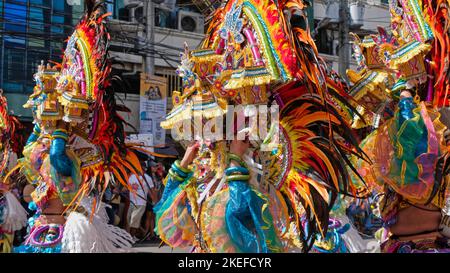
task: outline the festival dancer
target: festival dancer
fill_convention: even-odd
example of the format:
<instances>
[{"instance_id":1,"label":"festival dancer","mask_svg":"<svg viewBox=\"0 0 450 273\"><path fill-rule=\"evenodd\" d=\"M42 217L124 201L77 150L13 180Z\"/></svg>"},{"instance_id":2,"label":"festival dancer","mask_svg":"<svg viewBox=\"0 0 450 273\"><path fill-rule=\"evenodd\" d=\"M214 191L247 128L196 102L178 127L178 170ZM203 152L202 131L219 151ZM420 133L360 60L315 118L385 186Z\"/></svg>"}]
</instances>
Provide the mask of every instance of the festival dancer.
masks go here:
<instances>
[{"instance_id":1,"label":"festival dancer","mask_svg":"<svg viewBox=\"0 0 450 273\"><path fill-rule=\"evenodd\" d=\"M387 34L383 29L379 29L379 35L370 37L370 52L375 52L374 58L381 66L377 68L389 74L378 82L366 76L374 73L364 74L354 85L361 86L363 82L370 82L369 86L385 87L386 94L396 104L393 117L382 122L378 128L364 140L361 146L372 161L371 165L361 162L356 165L370 187L384 194L380 204L380 212L386 227L381 248L383 252L448 252L450 248L447 242L449 236L445 221L447 212L445 207L448 196L448 145L443 136L448 124L448 120L442 119L439 110L444 113L449 105L448 90L449 86L448 69L444 64L449 56L449 34L447 10L449 4L443 1L392 0L390 4L392 24L392 36ZM373 113L375 109L365 104L365 109ZM391 77L394 81L390 84L386 84ZM373 95L381 90L372 89Z\"/></svg>"},{"instance_id":2,"label":"festival dancer","mask_svg":"<svg viewBox=\"0 0 450 273\"><path fill-rule=\"evenodd\" d=\"M309 251L318 236L326 236L329 224L329 214L339 194L362 197L367 193L362 187L358 188L351 182L349 172L355 171L348 159L351 154L365 158L350 127L351 114L346 109L355 109L345 102L348 96L340 82L328 75L310 35L305 12L307 1L231 0L223 3L213 16L205 39L198 50L184 52L178 71L183 80L183 93L174 92L173 99L174 108L160 125L164 128L172 129L187 148L184 158L174 163L165 182L166 186L162 199L154 209L157 217L157 231L163 241L173 247L193 246L195 252L262 252ZM235 112L229 106L251 106L280 109L279 116L272 114L269 122L243 125L238 116L249 110L244 108ZM225 137L220 121L226 117L237 117L227 128L233 127L231 138ZM263 128L269 133L254 137L258 130ZM212 132L213 136L200 133L206 127ZM246 114L253 117L256 112Z\"/></svg>"},{"instance_id":3,"label":"festival dancer","mask_svg":"<svg viewBox=\"0 0 450 273\"><path fill-rule=\"evenodd\" d=\"M32 109L35 126L33 132L29 138L18 167L35 189L31 195L33 200L29 205L38 211L29 222L29 234L24 244L14 251L21 252L122 252L131 251L132 237L125 231L109 224L102 196L107 187L121 184L128 188L128 176L135 173L138 178L142 170L137 157L130 148L125 145L125 136L122 117L118 116L114 95L117 86L116 78L110 77L111 65L108 59L109 36L105 24L106 13L103 1L85 1L86 13L70 37L60 66L40 65L35 76L36 86L25 107Z\"/></svg>"},{"instance_id":4,"label":"festival dancer","mask_svg":"<svg viewBox=\"0 0 450 273\"><path fill-rule=\"evenodd\" d=\"M8 111L8 107L6 99L3 95L3 92L0 88L0 253L7 253L11 252L14 238L14 232L20 230L27 225L27 213L10 189L13 184L6 178L7 174L16 162L14 162L17 157L16 153L17 153L20 146L20 136L16 133L21 127L21 125L17 118L11 115Z\"/></svg>"}]
</instances>

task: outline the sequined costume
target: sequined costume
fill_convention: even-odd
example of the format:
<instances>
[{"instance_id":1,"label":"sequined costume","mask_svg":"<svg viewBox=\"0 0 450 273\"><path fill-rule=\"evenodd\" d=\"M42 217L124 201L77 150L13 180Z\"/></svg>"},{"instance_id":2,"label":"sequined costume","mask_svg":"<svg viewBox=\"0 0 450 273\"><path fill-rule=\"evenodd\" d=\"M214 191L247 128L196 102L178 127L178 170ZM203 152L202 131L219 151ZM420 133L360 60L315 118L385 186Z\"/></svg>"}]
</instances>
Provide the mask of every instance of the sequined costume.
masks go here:
<instances>
[{"instance_id":1,"label":"sequined costume","mask_svg":"<svg viewBox=\"0 0 450 273\"><path fill-rule=\"evenodd\" d=\"M25 227L27 220L27 212L24 210L14 194L10 192L11 183L7 178L10 169L14 167L16 155L20 147L20 136L16 133L22 126L16 117L10 114L8 107L6 98L2 95L2 91L0 88L0 253L7 253L11 252L14 238L14 232Z\"/></svg>"},{"instance_id":2,"label":"sequined costume","mask_svg":"<svg viewBox=\"0 0 450 273\"><path fill-rule=\"evenodd\" d=\"M448 39L449 35L447 10L449 4L445 1L391 0L390 4L392 35L380 27L378 35L355 40L357 59L361 65L359 71L348 71L349 77L354 83L352 94L363 106L360 112L367 118L366 123L375 129L360 145L373 163L355 160L359 172L370 186L372 190L384 194L379 203L381 215L386 228L382 245L382 252L446 252L450 249L446 242L445 234L436 235L441 229L425 230L417 234L399 234L398 229L405 226L407 214L411 208L438 213L444 208L448 194L447 182L448 178L448 148L442 135L447 128L443 123L439 111L449 105L447 68L442 64L448 61ZM384 101L393 101L393 107L387 109ZM428 238L408 239L420 235L426 237L429 233ZM377 100L360 101L366 98L379 98ZM421 221L417 215L416 221Z\"/></svg>"}]
</instances>

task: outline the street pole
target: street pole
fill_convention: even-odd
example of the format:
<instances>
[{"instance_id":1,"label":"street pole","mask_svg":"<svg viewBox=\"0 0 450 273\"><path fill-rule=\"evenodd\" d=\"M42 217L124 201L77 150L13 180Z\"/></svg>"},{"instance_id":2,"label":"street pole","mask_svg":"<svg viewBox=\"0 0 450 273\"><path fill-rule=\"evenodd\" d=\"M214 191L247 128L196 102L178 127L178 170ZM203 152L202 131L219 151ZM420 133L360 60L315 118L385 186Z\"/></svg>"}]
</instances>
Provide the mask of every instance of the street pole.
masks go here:
<instances>
[{"instance_id":1,"label":"street pole","mask_svg":"<svg viewBox=\"0 0 450 273\"><path fill-rule=\"evenodd\" d=\"M145 72L150 75L154 75L155 63L154 58L155 54L154 43L154 28L155 14L154 5L152 0L145 0L144 5L144 13L146 17L145 22L145 26L147 46L148 52L146 53L145 64Z\"/></svg>"},{"instance_id":2,"label":"street pole","mask_svg":"<svg viewBox=\"0 0 450 273\"><path fill-rule=\"evenodd\" d=\"M349 67L350 56L349 43L349 26L350 22L349 9L349 5L348 0L340 0L340 4L339 13L340 17L339 32L339 74L343 79L347 80L346 71Z\"/></svg>"}]
</instances>

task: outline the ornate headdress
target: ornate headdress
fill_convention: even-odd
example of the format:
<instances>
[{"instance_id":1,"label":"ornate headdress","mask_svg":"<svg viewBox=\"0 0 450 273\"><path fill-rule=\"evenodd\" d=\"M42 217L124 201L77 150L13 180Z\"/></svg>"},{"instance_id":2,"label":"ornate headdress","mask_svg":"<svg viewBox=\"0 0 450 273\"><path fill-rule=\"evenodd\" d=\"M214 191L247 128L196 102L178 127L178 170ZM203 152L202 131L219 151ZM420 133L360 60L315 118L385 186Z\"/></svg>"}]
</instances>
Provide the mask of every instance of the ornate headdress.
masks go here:
<instances>
[{"instance_id":1,"label":"ornate headdress","mask_svg":"<svg viewBox=\"0 0 450 273\"><path fill-rule=\"evenodd\" d=\"M402 85L396 87L404 86L409 89L426 84L426 90L424 94L420 94L423 100L431 102L433 106L441 107L450 105L450 100L448 92L449 86L448 68L450 43L447 38L449 34L450 28L448 22L448 2L441 0L437 1L427 0L390 0L391 24L392 32L397 41L396 47L383 48L383 43L377 42L380 46L380 51L384 56L388 68L397 72L397 80L401 80Z\"/></svg>"},{"instance_id":2,"label":"ornate headdress","mask_svg":"<svg viewBox=\"0 0 450 273\"><path fill-rule=\"evenodd\" d=\"M109 14L105 12L105 7L103 1L85 1L85 14L68 40L61 64L58 68L40 65L35 76L36 86L26 106L34 109L36 123L42 125L43 131L50 129L56 129L56 137L63 138L67 143L67 148L74 166L78 168L76 176L80 183L71 198L68 209L78 205L80 200L85 196L93 194L99 198L110 183L119 183L129 189L128 178L131 174L142 174L142 169L138 158L134 152L135 147L129 147L125 142L124 120L117 113L118 109L127 110L126 108L116 105L114 94L121 87L119 78L111 76L111 66L108 53L110 37L106 27L105 19ZM45 121L52 120L52 125Z\"/></svg>"}]
</instances>

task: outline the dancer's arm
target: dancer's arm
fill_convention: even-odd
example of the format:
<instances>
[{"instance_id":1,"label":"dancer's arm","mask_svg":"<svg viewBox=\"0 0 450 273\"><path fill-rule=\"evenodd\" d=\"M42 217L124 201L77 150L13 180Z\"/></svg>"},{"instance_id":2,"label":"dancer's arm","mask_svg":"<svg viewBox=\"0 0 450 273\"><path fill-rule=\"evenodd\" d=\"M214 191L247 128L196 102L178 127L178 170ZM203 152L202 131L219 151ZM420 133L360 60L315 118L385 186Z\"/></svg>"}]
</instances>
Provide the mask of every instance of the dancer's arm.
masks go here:
<instances>
[{"instance_id":1,"label":"dancer's arm","mask_svg":"<svg viewBox=\"0 0 450 273\"><path fill-rule=\"evenodd\" d=\"M66 143L68 140L68 135L66 130L58 129L52 135L53 138L50 149L50 160L51 164L56 170L60 174L67 177L72 175L73 163L71 159L67 156L66 151Z\"/></svg>"},{"instance_id":2,"label":"dancer's arm","mask_svg":"<svg viewBox=\"0 0 450 273\"><path fill-rule=\"evenodd\" d=\"M161 198L160 203L163 203L179 185L183 183L191 177L192 173L189 168L189 166L193 161L197 155L198 150L200 146L196 143L188 147L182 160L181 161L177 160L172 166L167 177L167 182L165 186L164 191Z\"/></svg>"},{"instance_id":3,"label":"dancer's arm","mask_svg":"<svg viewBox=\"0 0 450 273\"><path fill-rule=\"evenodd\" d=\"M35 142L39 137L41 133L41 129L39 125L38 124L34 124L36 125L34 126L32 134L30 135L27 141L26 145L28 145Z\"/></svg>"}]
</instances>

